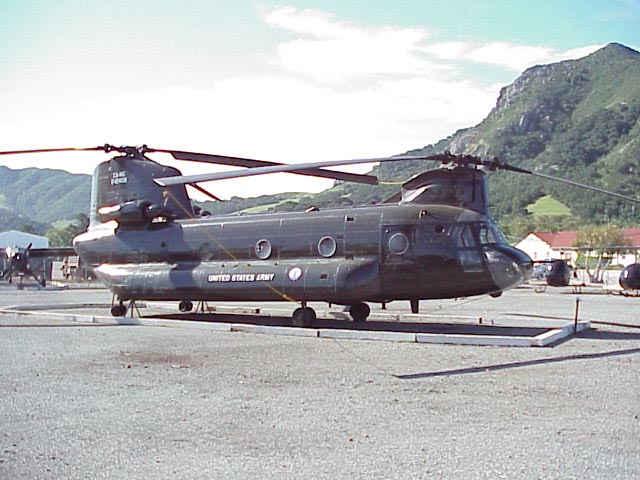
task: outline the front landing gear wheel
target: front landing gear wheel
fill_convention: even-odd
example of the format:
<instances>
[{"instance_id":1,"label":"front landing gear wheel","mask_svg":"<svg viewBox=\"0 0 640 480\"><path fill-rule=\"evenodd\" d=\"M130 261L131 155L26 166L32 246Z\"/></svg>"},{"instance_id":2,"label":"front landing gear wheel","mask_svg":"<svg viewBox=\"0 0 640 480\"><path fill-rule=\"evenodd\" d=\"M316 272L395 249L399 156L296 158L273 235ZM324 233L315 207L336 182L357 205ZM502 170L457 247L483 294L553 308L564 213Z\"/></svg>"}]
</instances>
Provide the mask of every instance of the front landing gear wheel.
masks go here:
<instances>
[{"instance_id":1,"label":"front landing gear wheel","mask_svg":"<svg viewBox=\"0 0 640 480\"><path fill-rule=\"evenodd\" d=\"M357 303L349 306L349 313L352 318L354 322L358 323L365 322L370 313L370 307L365 303Z\"/></svg>"},{"instance_id":2,"label":"front landing gear wheel","mask_svg":"<svg viewBox=\"0 0 640 480\"><path fill-rule=\"evenodd\" d=\"M121 317L125 316L127 311L127 307L125 305L121 304L116 304L118 305L112 305L111 308L111 312L112 316L117 317Z\"/></svg>"},{"instance_id":3,"label":"front landing gear wheel","mask_svg":"<svg viewBox=\"0 0 640 480\"><path fill-rule=\"evenodd\" d=\"M312 308L308 307L302 307L295 310L292 315L292 322L294 326L299 327L311 327L313 323L316 319L316 313Z\"/></svg>"},{"instance_id":4,"label":"front landing gear wheel","mask_svg":"<svg viewBox=\"0 0 640 480\"><path fill-rule=\"evenodd\" d=\"M181 301L178 306L180 312L187 313L185 312L189 312L194 309L193 308L193 303L190 301Z\"/></svg>"}]
</instances>

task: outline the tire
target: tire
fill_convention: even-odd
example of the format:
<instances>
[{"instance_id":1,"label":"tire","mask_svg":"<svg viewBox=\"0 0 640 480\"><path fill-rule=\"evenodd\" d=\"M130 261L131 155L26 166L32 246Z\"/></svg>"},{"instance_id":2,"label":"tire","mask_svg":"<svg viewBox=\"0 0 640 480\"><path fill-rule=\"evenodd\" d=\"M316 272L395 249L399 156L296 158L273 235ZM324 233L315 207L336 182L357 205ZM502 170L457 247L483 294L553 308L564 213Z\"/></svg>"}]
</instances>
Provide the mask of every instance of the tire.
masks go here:
<instances>
[{"instance_id":1,"label":"tire","mask_svg":"<svg viewBox=\"0 0 640 480\"><path fill-rule=\"evenodd\" d=\"M185 312L190 312L193 308L193 303L190 301L181 301L178 306L180 312L187 313Z\"/></svg>"},{"instance_id":2,"label":"tire","mask_svg":"<svg viewBox=\"0 0 640 480\"><path fill-rule=\"evenodd\" d=\"M127 311L127 307L126 306L121 304L116 304L118 305L112 305L111 310L111 315L115 317L121 317L125 316Z\"/></svg>"},{"instance_id":3,"label":"tire","mask_svg":"<svg viewBox=\"0 0 640 480\"><path fill-rule=\"evenodd\" d=\"M297 327L302 327L304 328L311 327L316 319L316 313L312 308L308 307L302 307L295 310L292 315L292 324Z\"/></svg>"},{"instance_id":4,"label":"tire","mask_svg":"<svg viewBox=\"0 0 640 480\"><path fill-rule=\"evenodd\" d=\"M357 303L349 306L349 313L353 321L357 323L361 323L366 321L370 313L370 307L366 303L360 302L362 303Z\"/></svg>"}]
</instances>

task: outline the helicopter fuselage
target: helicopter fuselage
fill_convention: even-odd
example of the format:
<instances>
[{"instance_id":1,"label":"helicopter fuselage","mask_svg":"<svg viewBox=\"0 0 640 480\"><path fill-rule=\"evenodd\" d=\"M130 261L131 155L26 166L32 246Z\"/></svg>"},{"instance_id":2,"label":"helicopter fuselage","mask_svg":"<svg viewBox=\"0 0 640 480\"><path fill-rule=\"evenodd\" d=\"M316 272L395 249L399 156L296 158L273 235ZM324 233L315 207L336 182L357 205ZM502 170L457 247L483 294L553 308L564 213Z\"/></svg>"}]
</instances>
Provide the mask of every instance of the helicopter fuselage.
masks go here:
<instances>
[{"instance_id":1,"label":"helicopter fuselage","mask_svg":"<svg viewBox=\"0 0 640 480\"><path fill-rule=\"evenodd\" d=\"M486 216L468 209L442 205L382 204L348 209L311 210L305 213L290 213L214 216L172 220L158 219L120 226L116 220L98 224L74 239L74 246L85 262L92 266L97 276L122 300L163 300L322 301L345 305L364 301L377 302L464 297L473 295L496 294L520 284L531 275L531 260L525 253L507 245L494 222Z\"/></svg>"}]
</instances>

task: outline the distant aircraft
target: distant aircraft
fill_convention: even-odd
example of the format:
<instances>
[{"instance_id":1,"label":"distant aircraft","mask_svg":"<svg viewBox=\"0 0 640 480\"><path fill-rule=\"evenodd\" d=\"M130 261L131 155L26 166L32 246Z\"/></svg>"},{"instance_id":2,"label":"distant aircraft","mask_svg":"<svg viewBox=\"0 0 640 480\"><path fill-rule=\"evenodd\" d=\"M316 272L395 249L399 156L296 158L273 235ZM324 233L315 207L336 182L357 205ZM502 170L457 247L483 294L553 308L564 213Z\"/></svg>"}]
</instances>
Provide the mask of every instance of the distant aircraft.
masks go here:
<instances>
[{"instance_id":1,"label":"distant aircraft","mask_svg":"<svg viewBox=\"0 0 640 480\"><path fill-rule=\"evenodd\" d=\"M621 273L619 277L619 283L622 289L626 291L640 291L640 263L634 263L624 268Z\"/></svg>"},{"instance_id":2,"label":"distant aircraft","mask_svg":"<svg viewBox=\"0 0 640 480\"><path fill-rule=\"evenodd\" d=\"M31 242L26 248L18 247L8 247L5 249L6 263L6 268L0 275L0 280L7 278L9 284L13 283L13 277L15 274L19 275L21 280L26 274L37 281L42 287L46 286L46 280L44 276L38 277L31 269L29 262L32 257L42 257L65 256L76 255L75 250L71 247L49 248L41 248L33 249Z\"/></svg>"}]
</instances>

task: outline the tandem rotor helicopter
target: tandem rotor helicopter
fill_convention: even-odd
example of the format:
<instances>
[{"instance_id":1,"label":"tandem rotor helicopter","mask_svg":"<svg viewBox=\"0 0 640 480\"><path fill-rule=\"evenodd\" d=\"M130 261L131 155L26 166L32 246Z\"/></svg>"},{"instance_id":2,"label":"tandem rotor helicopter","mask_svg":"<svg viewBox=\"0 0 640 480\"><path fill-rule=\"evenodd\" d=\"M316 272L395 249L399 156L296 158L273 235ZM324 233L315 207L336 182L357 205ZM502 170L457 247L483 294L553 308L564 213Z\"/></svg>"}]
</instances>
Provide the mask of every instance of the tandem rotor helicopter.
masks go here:
<instances>
[{"instance_id":1,"label":"tandem rotor helicopter","mask_svg":"<svg viewBox=\"0 0 640 480\"><path fill-rule=\"evenodd\" d=\"M640 203L640 200L509 165L496 159L484 160L474 156L449 154L344 160L291 165L237 157L141 147L103 145L96 147L4 151L0 155L70 151L95 151L114 152L118 155L98 165L93 173L89 228L72 242L78 254L113 293L112 316L124 316L136 300L176 300L182 312L193 310L193 301L292 301L301 305L291 315L294 326L311 326L317 314L306 302L319 301L348 306L353 321L366 321L370 311L366 302L382 303L406 299L417 314L420 300L464 297L487 294L496 297L528 280L532 272L532 260L523 252L509 245L489 213L485 170L505 170L551 179ZM442 167L421 173L403 183L401 191L382 204L291 213L268 213L249 215L204 216L196 214L186 190L186 184L213 198L218 198L199 186L199 182L283 172L371 184L379 183L376 176L333 171L326 167L407 160L437 160ZM246 167L240 170L187 176L148 157L155 152L169 154L178 160Z\"/></svg>"}]
</instances>

